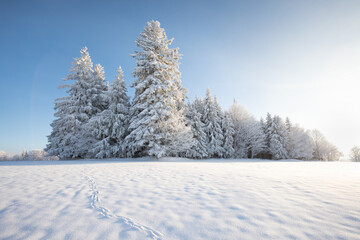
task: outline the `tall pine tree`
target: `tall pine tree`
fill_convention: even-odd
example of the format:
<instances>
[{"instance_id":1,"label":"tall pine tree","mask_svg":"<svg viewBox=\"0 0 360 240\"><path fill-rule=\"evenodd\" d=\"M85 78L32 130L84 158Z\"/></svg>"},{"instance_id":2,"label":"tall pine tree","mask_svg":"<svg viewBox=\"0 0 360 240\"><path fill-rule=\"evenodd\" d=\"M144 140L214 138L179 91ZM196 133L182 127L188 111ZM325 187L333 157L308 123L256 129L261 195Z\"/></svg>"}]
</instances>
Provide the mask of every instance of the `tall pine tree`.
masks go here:
<instances>
[{"instance_id":1,"label":"tall pine tree","mask_svg":"<svg viewBox=\"0 0 360 240\"><path fill-rule=\"evenodd\" d=\"M193 146L189 149L187 149L185 153L185 157L199 159L206 158L208 157L207 148L206 134L204 132L204 125L201 121L201 115L196 109L195 103L191 104L189 103L187 106L186 114L186 118L188 123L191 127L191 130L193 134L194 140L195 141Z\"/></svg>"},{"instance_id":2,"label":"tall pine tree","mask_svg":"<svg viewBox=\"0 0 360 240\"><path fill-rule=\"evenodd\" d=\"M230 158L234 157L234 152L235 152L233 147L234 143L234 137L235 131L233 122L229 114L227 113L225 113L223 118L222 121L223 136L224 136L223 146L224 152L223 157L226 158Z\"/></svg>"},{"instance_id":3,"label":"tall pine tree","mask_svg":"<svg viewBox=\"0 0 360 240\"><path fill-rule=\"evenodd\" d=\"M161 157L166 156L177 156L179 152L183 152L193 144L191 130L186 125L183 113L185 91L181 86L179 67L179 60L180 56L177 48L168 48L173 40L168 40L164 30L158 21L150 21L144 29L144 30L136 40L137 45L143 51L137 51L133 56L136 60L137 65L133 73L136 79L131 86L135 88L135 96L131 106L131 112L129 130L129 134L126 138L127 154L132 157L149 156Z\"/></svg>"},{"instance_id":4,"label":"tall pine tree","mask_svg":"<svg viewBox=\"0 0 360 240\"><path fill-rule=\"evenodd\" d=\"M108 108L97 115L90 120L88 126L88 130L96 140L94 145L93 152L96 158L124 157L124 140L127 133L128 124L129 106L130 108L129 99L123 77L123 72L121 66L118 69L118 74L112 83L109 96L110 104Z\"/></svg>"},{"instance_id":5,"label":"tall pine tree","mask_svg":"<svg viewBox=\"0 0 360 240\"><path fill-rule=\"evenodd\" d=\"M269 136L270 140L269 144L269 150L272 156L272 159L284 159L288 158L287 143L288 140L287 135L286 126L282 119L278 116L275 115L272 120L272 123L269 129Z\"/></svg>"},{"instance_id":6,"label":"tall pine tree","mask_svg":"<svg viewBox=\"0 0 360 240\"><path fill-rule=\"evenodd\" d=\"M83 128L90 118L103 110L106 105L106 86L103 77L103 71L101 67L97 67L97 71L94 72L92 62L86 47L81 50L81 57L75 59L71 68L68 77L63 81L75 81L73 84L61 85L60 88L70 88L67 90L68 96L55 100L55 119L52 124L52 132L48 137L48 144L45 150L51 155L58 156L62 159L69 158L82 158L87 156L88 152L86 148L86 139L84 139L84 132Z\"/></svg>"},{"instance_id":7,"label":"tall pine tree","mask_svg":"<svg viewBox=\"0 0 360 240\"><path fill-rule=\"evenodd\" d=\"M202 121L204 124L204 131L207 137L208 153L209 157L218 158L222 158L224 153L223 142L224 138L222 129L221 124L221 118L219 110L211 94L210 89L207 89L206 96L204 100L204 112L202 116Z\"/></svg>"}]
</instances>

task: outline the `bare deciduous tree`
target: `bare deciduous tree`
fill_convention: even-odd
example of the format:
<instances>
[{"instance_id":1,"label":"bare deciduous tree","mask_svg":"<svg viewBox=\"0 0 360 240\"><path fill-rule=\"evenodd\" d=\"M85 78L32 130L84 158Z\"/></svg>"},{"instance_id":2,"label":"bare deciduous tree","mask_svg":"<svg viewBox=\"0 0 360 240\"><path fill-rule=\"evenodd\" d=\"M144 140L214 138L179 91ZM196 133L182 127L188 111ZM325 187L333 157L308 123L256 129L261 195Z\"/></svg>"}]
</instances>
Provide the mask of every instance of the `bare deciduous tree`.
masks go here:
<instances>
[{"instance_id":1,"label":"bare deciduous tree","mask_svg":"<svg viewBox=\"0 0 360 240\"><path fill-rule=\"evenodd\" d=\"M358 146L353 146L355 147L351 148L350 153L350 160L356 162L360 162L360 147Z\"/></svg>"}]
</instances>

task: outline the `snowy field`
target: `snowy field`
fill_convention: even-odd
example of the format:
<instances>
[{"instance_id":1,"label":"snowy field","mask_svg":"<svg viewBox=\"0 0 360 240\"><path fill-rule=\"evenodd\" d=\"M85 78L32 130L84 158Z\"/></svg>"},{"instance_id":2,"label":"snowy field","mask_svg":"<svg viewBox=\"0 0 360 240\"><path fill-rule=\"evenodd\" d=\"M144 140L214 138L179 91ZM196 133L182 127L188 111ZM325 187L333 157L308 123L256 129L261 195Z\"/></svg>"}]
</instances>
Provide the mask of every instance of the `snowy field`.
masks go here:
<instances>
[{"instance_id":1,"label":"snowy field","mask_svg":"<svg viewBox=\"0 0 360 240\"><path fill-rule=\"evenodd\" d=\"M243 160L217 160L195 161L176 159L167 159L159 161L132 160L33 162L0 162L0 239L360 239L360 164L344 162L318 162Z\"/></svg>"}]
</instances>

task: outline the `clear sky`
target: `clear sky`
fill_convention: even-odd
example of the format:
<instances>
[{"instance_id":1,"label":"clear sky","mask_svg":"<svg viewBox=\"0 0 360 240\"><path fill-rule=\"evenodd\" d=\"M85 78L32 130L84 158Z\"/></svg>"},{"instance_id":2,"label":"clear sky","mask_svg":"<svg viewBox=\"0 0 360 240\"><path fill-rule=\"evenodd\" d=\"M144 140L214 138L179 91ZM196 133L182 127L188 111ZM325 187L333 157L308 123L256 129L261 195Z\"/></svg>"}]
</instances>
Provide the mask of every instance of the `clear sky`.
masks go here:
<instances>
[{"instance_id":1,"label":"clear sky","mask_svg":"<svg viewBox=\"0 0 360 240\"><path fill-rule=\"evenodd\" d=\"M18 153L25 149L40 149L45 147L53 118L54 99L65 95L64 90L57 89L69 72L73 58L78 57L83 46L87 46L93 62L102 64L108 81L113 80L119 65L123 67L128 87L133 80L131 73L135 65L134 59L129 55L137 49L134 42L148 20L159 20L169 38L174 38L173 47L179 47L182 54L181 67L183 85L189 90L189 99L193 99L195 95L204 96L207 87L216 93L223 108L227 110L234 98L258 118L265 116L267 112L286 117L308 129L317 128L346 155L353 145L360 145L360 6L360 1L303 1L194 1L159 1L155 0L133 1L76 1L52 0L36 1L0 0L0 149L10 153ZM128 89L131 96L134 90Z\"/></svg>"}]
</instances>

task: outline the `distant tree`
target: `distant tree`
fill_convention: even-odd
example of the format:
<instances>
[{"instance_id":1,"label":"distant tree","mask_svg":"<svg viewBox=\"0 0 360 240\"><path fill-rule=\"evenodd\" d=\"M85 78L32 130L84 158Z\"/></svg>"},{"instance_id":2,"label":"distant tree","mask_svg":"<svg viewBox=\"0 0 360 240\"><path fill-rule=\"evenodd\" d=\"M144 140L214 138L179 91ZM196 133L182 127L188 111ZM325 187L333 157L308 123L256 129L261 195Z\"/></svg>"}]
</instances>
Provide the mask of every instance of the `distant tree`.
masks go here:
<instances>
[{"instance_id":1,"label":"distant tree","mask_svg":"<svg viewBox=\"0 0 360 240\"><path fill-rule=\"evenodd\" d=\"M245 108L241 106L234 100L234 101L228 112L229 115L234 125L234 149L236 158L253 158L257 156L264 151L266 145L264 132L261 126L260 122L256 121L256 120Z\"/></svg>"},{"instance_id":2,"label":"distant tree","mask_svg":"<svg viewBox=\"0 0 360 240\"><path fill-rule=\"evenodd\" d=\"M309 133L312 139L313 147L313 159L317 160L328 161L338 161L342 155L342 154L333 144L329 143L321 132L315 129L310 132Z\"/></svg>"},{"instance_id":3,"label":"distant tree","mask_svg":"<svg viewBox=\"0 0 360 240\"><path fill-rule=\"evenodd\" d=\"M21 156L22 159L24 160L28 160L29 155L27 151L28 150L23 150Z\"/></svg>"},{"instance_id":4,"label":"distant tree","mask_svg":"<svg viewBox=\"0 0 360 240\"><path fill-rule=\"evenodd\" d=\"M222 137L222 149L221 147L222 152L219 153L219 156L223 158L228 158L233 157L234 150L233 149L233 140L234 130L233 123L231 118L226 119L226 114L222 109L218 101L217 95L215 93L214 95L214 99L213 97L216 114L218 117L221 129Z\"/></svg>"},{"instance_id":5,"label":"distant tree","mask_svg":"<svg viewBox=\"0 0 360 240\"><path fill-rule=\"evenodd\" d=\"M350 153L350 160L354 162L360 162L360 147L358 146L353 146L355 147L351 148Z\"/></svg>"},{"instance_id":6,"label":"distant tree","mask_svg":"<svg viewBox=\"0 0 360 240\"><path fill-rule=\"evenodd\" d=\"M227 113L225 113L222 119L222 123L221 125L223 130L223 134L224 138L223 145L224 152L223 157L226 158L233 158L234 156L234 146L233 148L234 142L234 137L235 131L233 122L229 114Z\"/></svg>"},{"instance_id":7,"label":"distant tree","mask_svg":"<svg viewBox=\"0 0 360 240\"><path fill-rule=\"evenodd\" d=\"M315 129L310 132L310 136L312 137L313 143L313 158L316 160L323 160L323 157L325 150L326 139L325 138L321 132Z\"/></svg>"},{"instance_id":8,"label":"distant tree","mask_svg":"<svg viewBox=\"0 0 360 240\"><path fill-rule=\"evenodd\" d=\"M42 150L33 150L28 152L28 155L26 160L45 160L45 158L46 152L45 152Z\"/></svg>"},{"instance_id":9,"label":"distant tree","mask_svg":"<svg viewBox=\"0 0 360 240\"><path fill-rule=\"evenodd\" d=\"M269 129L269 138L270 136L269 150L272 156L272 159L284 159L288 158L287 143L288 140L287 137L286 125L280 117L275 115L272 120L272 124Z\"/></svg>"},{"instance_id":10,"label":"distant tree","mask_svg":"<svg viewBox=\"0 0 360 240\"><path fill-rule=\"evenodd\" d=\"M197 96L196 96L194 101L192 102L192 106L200 115L201 117L201 119L204 114L204 100L200 98Z\"/></svg>"},{"instance_id":11,"label":"distant tree","mask_svg":"<svg viewBox=\"0 0 360 240\"><path fill-rule=\"evenodd\" d=\"M293 126L292 122L290 121L289 117L286 117L285 124L286 130L289 132L291 132L291 130Z\"/></svg>"},{"instance_id":12,"label":"distant tree","mask_svg":"<svg viewBox=\"0 0 360 240\"><path fill-rule=\"evenodd\" d=\"M202 121L204 124L204 131L207 137L207 151L210 158L219 158L223 157L224 152L223 143L224 139L223 132L221 125L222 120L221 117L221 113L218 108L217 104L214 100L211 94L210 89L207 89L206 96L204 100L204 112L202 116Z\"/></svg>"},{"instance_id":13,"label":"distant tree","mask_svg":"<svg viewBox=\"0 0 360 240\"><path fill-rule=\"evenodd\" d=\"M5 161L9 159L9 154L8 154L4 151L0 151L0 161Z\"/></svg>"},{"instance_id":14,"label":"distant tree","mask_svg":"<svg viewBox=\"0 0 360 240\"><path fill-rule=\"evenodd\" d=\"M263 154L266 149L266 136L262 128L261 124L257 121L253 119L253 121L248 122L248 127L247 136L246 138L248 143L247 147L248 155L249 158L253 158L261 156L261 154Z\"/></svg>"},{"instance_id":15,"label":"distant tree","mask_svg":"<svg viewBox=\"0 0 360 240\"><path fill-rule=\"evenodd\" d=\"M186 111L186 118L188 123L191 127L191 130L195 141L192 147L186 150L184 156L190 158L200 159L209 157L208 156L207 149L207 142L206 135L204 131L204 125L201 121L201 115L196 109L196 107L194 103L190 104L190 102L187 106Z\"/></svg>"},{"instance_id":16,"label":"distant tree","mask_svg":"<svg viewBox=\"0 0 360 240\"><path fill-rule=\"evenodd\" d=\"M27 151L28 150L23 150L21 154L19 154L11 155L3 151L0 151L0 161L31 161L50 160L58 160L58 158L53 156L48 156L47 153L42 150L41 150L35 149L37 150L33 150Z\"/></svg>"},{"instance_id":17,"label":"distant tree","mask_svg":"<svg viewBox=\"0 0 360 240\"><path fill-rule=\"evenodd\" d=\"M271 159L272 157L270 150L270 145L271 133L271 129L270 129L272 125L273 119L270 113L267 113L266 119L262 126L265 136L265 141L266 145L264 153L265 158Z\"/></svg>"},{"instance_id":18,"label":"distant tree","mask_svg":"<svg viewBox=\"0 0 360 240\"><path fill-rule=\"evenodd\" d=\"M234 157L237 158L247 158L248 153L247 152L247 143L245 139L245 135L246 127L247 123L251 117L247 110L241 106L234 100L232 106L229 108L228 113L234 125Z\"/></svg>"},{"instance_id":19,"label":"distant tree","mask_svg":"<svg viewBox=\"0 0 360 240\"><path fill-rule=\"evenodd\" d=\"M296 159L306 160L310 160L312 159L313 147L312 140L308 133L302 128L298 125L289 125L290 120L287 117L286 124L286 128L288 132L288 136L287 151L288 149L289 158Z\"/></svg>"}]
</instances>

